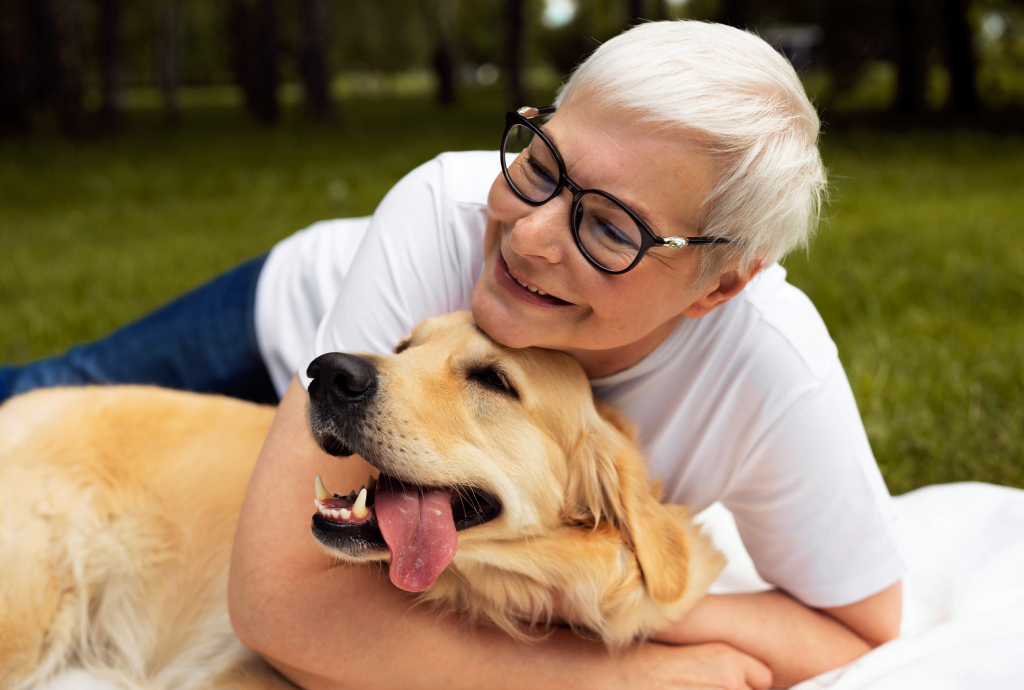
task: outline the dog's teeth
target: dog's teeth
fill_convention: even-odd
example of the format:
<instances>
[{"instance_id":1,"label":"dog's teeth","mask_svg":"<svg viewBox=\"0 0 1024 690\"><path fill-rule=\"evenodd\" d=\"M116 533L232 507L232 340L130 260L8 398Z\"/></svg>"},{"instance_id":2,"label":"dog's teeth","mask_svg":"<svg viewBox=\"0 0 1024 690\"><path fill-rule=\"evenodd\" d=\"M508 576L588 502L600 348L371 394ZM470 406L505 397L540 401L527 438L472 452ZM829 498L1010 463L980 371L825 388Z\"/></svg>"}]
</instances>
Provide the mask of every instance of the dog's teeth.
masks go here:
<instances>
[{"instance_id":1,"label":"dog's teeth","mask_svg":"<svg viewBox=\"0 0 1024 690\"><path fill-rule=\"evenodd\" d=\"M367 494L367 488L361 488L357 498L352 508L352 513L356 518L361 519L366 517L368 513L368 510L366 506Z\"/></svg>"},{"instance_id":2,"label":"dog's teeth","mask_svg":"<svg viewBox=\"0 0 1024 690\"><path fill-rule=\"evenodd\" d=\"M315 490L317 499L322 500L328 499L332 497L332 494L328 492L320 476L321 475L317 475L315 481Z\"/></svg>"},{"instance_id":3,"label":"dog's teeth","mask_svg":"<svg viewBox=\"0 0 1024 690\"><path fill-rule=\"evenodd\" d=\"M348 510L344 508L342 508L334 512L337 513L336 517L347 520L351 517L352 513Z\"/></svg>"}]
</instances>

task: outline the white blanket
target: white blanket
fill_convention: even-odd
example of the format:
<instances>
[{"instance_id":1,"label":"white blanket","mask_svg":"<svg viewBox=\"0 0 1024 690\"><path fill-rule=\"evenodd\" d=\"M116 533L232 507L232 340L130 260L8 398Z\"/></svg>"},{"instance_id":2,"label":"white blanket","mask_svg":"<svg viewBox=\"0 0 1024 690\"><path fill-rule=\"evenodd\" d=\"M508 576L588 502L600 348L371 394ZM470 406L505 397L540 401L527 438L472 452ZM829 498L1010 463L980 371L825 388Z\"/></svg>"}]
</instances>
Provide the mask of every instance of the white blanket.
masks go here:
<instances>
[{"instance_id":1,"label":"white blanket","mask_svg":"<svg viewBox=\"0 0 1024 690\"><path fill-rule=\"evenodd\" d=\"M897 527L909 568L904 584L904 601L901 637L878 648L850 664L797 685L797 690L869 690L1024 688L1024 491L979 483L962 483L926 487L893 499L898 517ZM759 578L740 541L730 514L717 503L698 517L730 562L711 591L718 593L764 590L770 587Z\"/></svg>"}]
</instances>

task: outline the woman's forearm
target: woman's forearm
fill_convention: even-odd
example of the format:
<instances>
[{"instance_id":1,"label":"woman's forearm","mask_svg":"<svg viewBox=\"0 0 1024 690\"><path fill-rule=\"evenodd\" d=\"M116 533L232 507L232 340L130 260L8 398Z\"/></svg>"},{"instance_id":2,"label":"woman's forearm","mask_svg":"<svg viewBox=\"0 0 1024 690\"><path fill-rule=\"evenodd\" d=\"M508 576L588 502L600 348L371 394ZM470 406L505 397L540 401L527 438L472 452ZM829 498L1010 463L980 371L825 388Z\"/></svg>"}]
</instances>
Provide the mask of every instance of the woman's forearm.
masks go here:
<instances>
[{"instance_id":1,"label":"woman's forearm","mask_svg":"<svg viewBox=\"0 0 1024 690\"><path fill-rule=\"evenodd\" d=\"M560 629L538 644L521 643L490 627L468 628L455 617L440 615L392 585L383 566L341 564L319 549L309 529L313 506L313 478L319 473L330 490L343 493L364 483L370 468L358 457L340 459L326 455L313 443L306 421L306 394L295 380L281 404L249 484L235 537L229 585L229 608L238 637L296 683L310 690L345 688L504 688L585 687L589 688L702 687L768 688L772 676L763 664L725 644L713 644L679 648L655 644L634 645L617 654L609 654L603 646Z\"/></svg>"},{"instance_id":2,"label":"woman's forearm","mask_svg":"<svg viewBox=\"0 0 1024 690\"><path fill-rule=\"evenodd\" d=\"M871 649L871 645L838 621L805 606L778 590L752 594L708 595L680 622L655 637L659 641L672 644L691 644L715 641L724 642L764 662L772 671L776 687L787 687L852 661Z\"/></svg>"}]
</instances>

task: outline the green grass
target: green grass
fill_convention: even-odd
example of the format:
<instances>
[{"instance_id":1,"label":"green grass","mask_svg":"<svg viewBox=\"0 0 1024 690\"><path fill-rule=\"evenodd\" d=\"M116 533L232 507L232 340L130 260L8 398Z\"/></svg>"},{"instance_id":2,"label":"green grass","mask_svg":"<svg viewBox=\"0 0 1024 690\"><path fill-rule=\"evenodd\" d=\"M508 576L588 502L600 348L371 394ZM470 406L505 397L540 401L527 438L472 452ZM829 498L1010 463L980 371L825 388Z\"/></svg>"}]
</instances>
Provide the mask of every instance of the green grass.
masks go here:
<instances>
[{"instance_id":1,"label":"green grass","mask_svg":"<svg viewBox=\"0 0 1024 690\"><path fill-rule=\"evenodd\" d=\"M128 131L118 140L70 144L46 129L24 139L0 142L0 362L28 360L102 334L318 219L369 214L388 188L412 167L447 149L495 148L502 124L502 103L495 93L482 93L459 109L444 113L423 98L358 99L341 102L342 118L335 124L312 127L293 114L276 130L261 129L231 107L191 108L181 129L164 130L153 111L133 111ZM813 298L838 345L880 465L892 491L897 494L924 484L973 479L1024 487L1024 139L971 134L850 134L825 136L824 151L835 185L828 220L808 257L794 256L787 263L791 280Z\"/></svg>"}]
</instances>

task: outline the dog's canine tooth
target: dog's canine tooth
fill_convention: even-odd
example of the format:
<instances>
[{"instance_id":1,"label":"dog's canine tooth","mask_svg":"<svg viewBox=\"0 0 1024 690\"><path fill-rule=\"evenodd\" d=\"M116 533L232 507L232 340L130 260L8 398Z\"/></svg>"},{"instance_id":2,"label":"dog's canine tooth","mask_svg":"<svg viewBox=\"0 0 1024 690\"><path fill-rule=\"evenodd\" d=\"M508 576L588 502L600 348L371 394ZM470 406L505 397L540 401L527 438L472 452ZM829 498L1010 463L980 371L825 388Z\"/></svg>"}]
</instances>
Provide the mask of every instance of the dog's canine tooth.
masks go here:
<instances>
[{"instance_id":1,"label":"dog's canine tooth","mask_svg":"<svg viewBox=\"0 0 1024 690\"><path fill-rule=\"evenodd\" d=\"M366 487L362 487L352 508L352 514L354 514L356 518L361 519L366 517L368 513L366 505L367 495L367 491Z\"/></svg>"},{"instance_id":2,"label":"dog's canine tooth","mask_svg":"<svg viewBox=\"0 0 1024 690\"><path fill-rule=\"evenodd\" d=\"M315 479L315 490L317 499L322 500L332 498L332 494L328 492L322 480L320 475L317 475Z\"/></svg>"}]
</instances>

